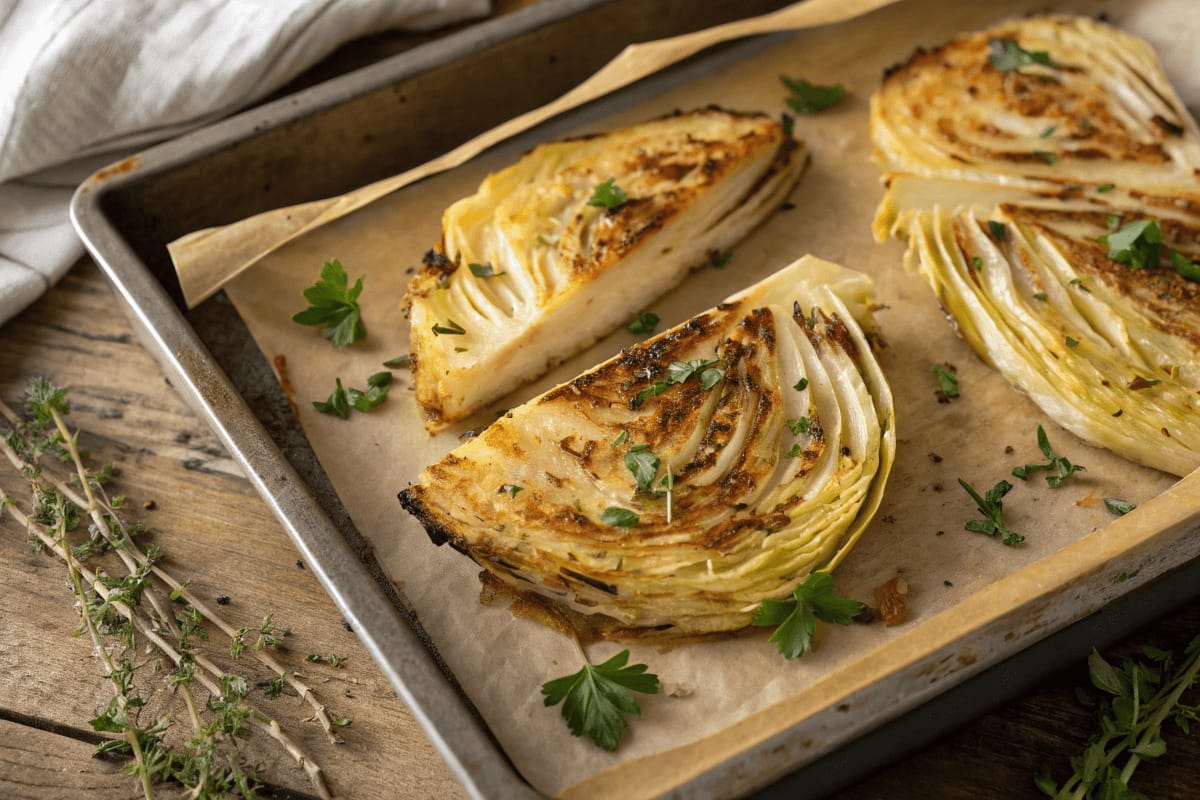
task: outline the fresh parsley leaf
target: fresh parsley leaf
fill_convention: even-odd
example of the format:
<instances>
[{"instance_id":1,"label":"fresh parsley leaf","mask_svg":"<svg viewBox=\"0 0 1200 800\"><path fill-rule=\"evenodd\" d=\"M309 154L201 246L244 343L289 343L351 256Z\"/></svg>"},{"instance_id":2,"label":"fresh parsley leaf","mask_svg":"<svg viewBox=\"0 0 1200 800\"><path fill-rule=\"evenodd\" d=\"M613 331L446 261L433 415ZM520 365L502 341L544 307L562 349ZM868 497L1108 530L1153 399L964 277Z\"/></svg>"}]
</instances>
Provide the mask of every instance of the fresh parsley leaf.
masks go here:
<instances>
[{"instance_id":1,"label":"fresh parsley leaf","mask_svg":"<svg viewBox=\"0 0 1200 800\"><path fill-rule=\"evenodd\" d=\"M981 257L977 256L973 256L971 259L971 263L975 270L981 271L983 267L983 262Z\"/></svg>"},{"instance_id":2,"label":"fresh parsley leaf","mask_svg":"<svg viewBox=\"0 0 1200 800\"><path fill-rule=\"evenodd\" d=\"M489 262L484 264L474 263L469 263L468 267L473 276L480 278L492 278L507 274L503 272L496 273L492 264Z\"/></svg>"},{"instance_id":3,"label":"fresh parsley leaf","mask_svg":"<svg viewBox=\"0 0 1200 800\"><path fill-rule=\"evenodd\" d=\"M671 384L679 384L684 382L694 374L713 364L718 363L716 359L700 359L687 362L676 361L670 364L667 371L667 382Z\"/></svg>"},{"instance_id":4,"label":"fresh parsley leaf","mask_svg":"<svg viewBox=\"0 0 1200 800\"><path fill-rule=\"evenodd\" d=\"M650 451L649 445L641 444L630 448L625 454L624 463L633 475L639 492L646 492L650 491L661 463L660 457Z\"/></svg>"},{"instance_id":5,"label":"fresh parsley leaf","mask_svg":"<svg viewBox=\"0 0 1200 800\"><path fill-rule=\"evenodd\" d=\"M802 79L793 80L785 76L780 76L780 80L790 93L786 100L789 107L798 114L809 114L829 108L838 102L845 94L844 88L840 83L829 86L814 85Z\"/></svg>"},{"instance_id":6,"label":"fresh parsley leaf","mask_svg":"<svg viewBox=\"0 0 1200 800\"><path fill-rule=\"evenodd\" d=\"M407 355L403 355L383 362L383 366L391 368L407 368L411 366L411 358Z\"/></svg>"},{"instance_id":7,"label":"fresh parsley leaf","mask_svg":"<svg viewBox=\"0 0 1200 800\"><path fill-rule=\"evenodd\" d=\"M783 135L787 138L793 135L795 118L785 112L781 114L781 126Z\"/></svg>"},{"instance_id":8,"label":"fresh parsley leaf","mask_svg":"<svg viewBox=\"0 0 1200 800\"><path fill-rule=\"evenodd\" d=\"M941 391L949 398L956 398L960 396L958 385L958 379L951 367L947 364L935 364L933 368L933 372L938 382Z\"/></svg>"},{"instance_id":9,"label":"fresh parsley leaf","mask_svg":"<svg viewBox=\"0 0 1200 800\"><path fill-rule=\"evenodd\" d=\"M1122 214L1114 214L1107 215L1106 220L1106 228L1111 231L1117 229L1120 225L1123 218Z\"/></svg>"},{"instance_id":10,"label":"fresh parsley leaf","mask_svg":"<svg viewBox=\"0 0 1200 800\"><path fill-rule=\"evenodd\" d=\"M989 49L988 60L994 68L1001 72L1009 72L1024 66L1035 64L1051 67L1056 67L1047 51L1028 51L1022 48L1015 39L1007 38L993 38L988 41Z\"/></svg>"},{"instance_id":11,"label":"fresh parsley leaf","mask_svg":"<svg viewBox=\"0 0 1200 800\"><path fill-rule=\"evenodd\" d=\"M855 615L861 612L863 603L835 594L833 579L829 572L813 572L796 588L788 600L764 600L752 619L752 625L763 627L777 627L768 641L776 644L780 652L789 660L800 657L811 650L817 620L848 626Z\"/></svg>"},{"instance_id":12,"label":"fresh parsley leaf","mask_svg":"<svg viewBox=\"0 0 1200 800\"><path fill-rule=\"evenodd\" d=\"M1074 348L1078 346L1079 341L1069 336L1065 336L1065 342L1066 346L1070 348Z\"/></svg>"},{"instance_id":13,"label":"fresh parsley leaf","mask_svg":"<svg viewBox=\"0 0 1200 800\"><path fill-rule=\"evenodd\" d=\"M1158 264L1163 233L1156 220L1147 219L1131 222L1108 234L1102 236L1097 240L1108 247L1107 257L1118 263L1125 264L1135 269L1156 268Z\"/></svg>"},{"instance_id":14,"label":"fresh parsley leaf","mask_svg":"<svg viewBox=\"0 0 1200 800\"><path fill-rule=\"evenodd\" d=\"M342 347L365 338L366 332L357 300L363 288L363 277L360 276L353 287L349 286L348 277L340 261L335 259L324 263L318 282L301 293L309 303L309 307L293 315L291 320L303 325L322 327L321 333L335 347Z\"/></svg>"},{"instance_id":15,"label":"fresh parsley leaf","mask_svg":"<svg viewBox=\"0 0 1200 800\"><path fill-rule=\"evenodd\" d=\"M612 210L618 208L627 202L628 198L627 193L615 184L615 178L611 177L595 187L592 195L586 205Z\"/></svg>"},{"instance_id":16,"label":"fresh parsley leaf","mask_svg":"<svg viewBox=\"0 0 1200 800\"><path fill-rule=\"evenodd\" d=\"M1136 508L1135 504L1115 498L1104 498L1104 504L1106 509L1115 516L1123 516Z\"/></svg>"},{"instance_id":17,"label":"fresh parsley leaf","mask_svg":"<svg viewBox=\"0 0 1200 800\"><path fill-rule=\"evenodd\" d=\"M636 527L639 523L639 517L635 512L619 507L607 507L603 512L601 517L601 521L606 524L616 527Z\"/></svg>"},{"instance_id":18,"label":"fresh parsley leaf","mask_svg":"<svg viewBox=\"0 0 1200 800\"><path fill-rule=\"evenodd\" d=\"M660 321L660 317L653 312L647 311L643 311L626 327L630 333L640 335L647 335L653 333Z\"/></svg>"},{"instance_id":19,"label":"fresh parsley leaf","mask_svg":"<svg viewBox=\"0 0 1200 800\"><path fill-rule=\"evenodd\" d=\"M1096 191L1099 193L1106 193L1111 191L1115 188L1115 184L1111 183L1106 183L1101 185L1097 186Z\"/></svg>"},{"instance_id":20,"label":"fresh parsley leaf","mask_svg":"<svg viewBox=\"0 0 1200 800\"><path fill-rule=\"evenodd\" d=\"M1022 480L1028 480L1032 472L1039 470L1046 470L1054 473L1045 477L1050 488L1058 488L1069 477L1077 471L1086 471L1084 467L1072 464L1067 458L1056 455L1049 442L1043 427L1039 424L1037 430L1037 439L1039 448L1048 460L1044 463L1020 466L1013 469L1012 474ZM1070 344L1070 337L1068 337L1068 346L1075 346Z\"/></svg>"},{"instance_id":21,"label":"fresh parsley leaf","mask_svg":"<svg viewBox=\"0 0 1200 800\"><path fill-rule=\"evenodd\" d=\"M1003 223L993 220L989 220L987 223L990 234L997 242L1004 241L1006 236L1006 228Z\"/></svg>"},{"instance_id":22,"label":"fresh parsley leaf","mask_svg":"<svg viewBox=\"0 0 1200 800\"><path fill-rule=\"evenodd\" d=\"M1014 487L1005 480L999 482L982 497L978 493L969 483L959 477L958 482L976 503L979 512L986 517L982 520L970 520L963 526L967 530L992 537L1001 536L1004 545L1014 546L1024 541L1024 536L1008 529L1004 524L1002 498Z\"/></svg>"},{"instance_id":23,"label":"fresh parsley leaf","mask_svg":"<svg viewBox=\"0 0 1200 800\"><path fill-rule=\"evenodd\" d=\"M808 387L809 383L808 379L803 377L792 387L797 391L804 391Z\"/></svg>"},{"instance_id":24,"label":"fresh parsley leaf","mask_svg":"<svg viewBox=\"0 0 1200 800\"><path fill-rule=\"evenodd\" d=\"M803 451L799 443L795 443L784 455L785 458L795 458L801 455Z\"/></svg>"},{"instance_id":25,"label":"fresh parsley leaf","mask_svg":"<svg viewBox=\"0 0 1200 800\"><path fill-rule=\"evenodd\" d=\"M679 361L673 362L668 366L666 379L662 381L656 381L636 394L632 403L632 408L636 409L642 405L647 398L665 393L670 386L683 383L694 375L699 373L702 388L706 390L710 389L722 380L725 375L724 370L711 366L718 363L718 359L698 359L686 362Z\"/></svg>"},{"instance_id":26,"label":"fresh parsley leaf","mask_svg":"<svg viewBox=\"0 0 1200 800\"><path fill-rule=\"evenodd\" d=\"M620 445L626 440L627 436L627 430L623 430L615 437L610 446L614 448Z\"/></svg>"},{"instance_id":27,"label":"fresh parsley leaf","mask_svg":"<svg viewBox=\"0 0 1200 800\"><path fill-rule=\"evenodd\" d=\"M573 736L586 736L607 751L614 751L628 726L626 715L640 715L640 709L632 693L655 694L661 689L657 675L648 672L645 664L627 665L630 651L624 650L599 665L586 663L579 672L546 682L541 688L545 706L551 707L563 702L562 714Z\"/></svg>"},{"instance_id":28,"label":"fresh parsley leaf","mask_svg":"<svg viewBox=\"0 0 1200 800\"><path fill-rule=\"evenodd\" d=\"M515 498L517 493L523 490L523 487L513 484L503 484L498 489L497 494L508 494L510 498Z\"/></svg>"},{"instance_id":29,"label":"fresh parsley leaf","mask_svg":"<svg viewBox=\"0 0 1200 800\"><path fill-rule=\"evenodd\" d=\"M386 399L392 378L392 372L381 371L370 376L367 381L368 389L360 390L353 388L345 389L340 378L336 378L336 388L326 402L314 401L312 406L322 413L333 414L343 419L348 419L350 410L354 409L365 413L379 405Z\"/></svg>"},{"instance_id":30,"label":"fresh parsley leaf","mask_svg":"<svg viewBox=\"0 0 1200 800\"><path fill-rule=\"evenodd\" d=\"M1186 279L1195 282L1200 282L1200 264L1192 261L1180 253L1172 249L1168 249L1168 257L1176 272Z\"/></svg>"},{"instance_id":31,"label":"fresh parsley leaf","mask_svg":"<svg viewBox=\"0 0 1200 800\"><path fill-rule=\"evenodd\" d=\"M786 421L786 425L793 435L798 436L809 432L811 423L808 417L802 417L798 419L790 419Z\"/></svg>"},{"instance_id":32,"label":"fresh parsley leaf","mask_svg":"<svg viewBox=\"0 0 1200 800\"><path fill-rule=\"evenodd\" d=\"M725 374L724 370L716 367L711 367L701 371L701 385L703 389L708 390L712 388L724 378Z\"/></svg>"},{"instance_id":33,"label":"fresh parsley leaf","mask_svg":"<svg viewBox=\"0 0 1200 800\"><path fill-rule=\"evenodd\" d=\"M1047 300L1047 295L1042 292L1038 292L1031 295L1036 299L1043 302Z\"/></svg>"},{"instance_id":34,"label":"fresh parsley leaf","mask_svg":"<svg viewBox=\"0 0 1200 800\"><path fill-rule=\"evenodd\" d=\"M432 330L435 335L464 335L466 332L462 326L453 320L448 318L445 325L436 323L432 326Z\"/></svg>"},{"instance_id":35,"label":"fresh parsley leaf","mask_svg":"<svg viewBox=\"0 0 1200 800\"><path fill-rule=\"evenodd\" d=\"M313 407L321 413L334 414L344 420L348 419L351 406L348 399L347 394L341 382L340 378L336 378L336 388L326 402L313 401Z\"/></svg>"},{"instance_id":36,"label":"fresh parsley leaf","mask_svg":"<svg viewBox=\"0 0 1200 800\"><path fill-rule=\"evenodd\" d=\"M666 392L671 384L665 381L656 381L646 388L640 391L636 394L632 403L632 408L638 408L650 397L660 395Z\"/></svg>"}]
</instances>

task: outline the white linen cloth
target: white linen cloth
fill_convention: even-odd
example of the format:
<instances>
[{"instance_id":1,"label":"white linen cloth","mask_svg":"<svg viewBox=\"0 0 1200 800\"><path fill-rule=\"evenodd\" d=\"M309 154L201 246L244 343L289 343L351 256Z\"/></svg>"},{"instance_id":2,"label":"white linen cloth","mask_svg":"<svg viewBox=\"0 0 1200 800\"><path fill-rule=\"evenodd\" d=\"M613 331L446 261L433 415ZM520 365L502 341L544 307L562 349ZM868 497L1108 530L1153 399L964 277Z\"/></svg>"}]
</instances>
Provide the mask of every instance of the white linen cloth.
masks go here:
<instances>
[{"instance_id":1,"label":"white linen cloth","mask_svg":"<svg viewBox=\"0 0 1200 800\"><path fill-rule=\"evenodd\" d=\"M0 0L0 325L38 297L82 255L84 249L68 220L68 202L75 187L96 169L138 149L223 117L276 89L350 39L389 29L424 30L489 12L491 0Z\"/></svg>"}]
</instances>

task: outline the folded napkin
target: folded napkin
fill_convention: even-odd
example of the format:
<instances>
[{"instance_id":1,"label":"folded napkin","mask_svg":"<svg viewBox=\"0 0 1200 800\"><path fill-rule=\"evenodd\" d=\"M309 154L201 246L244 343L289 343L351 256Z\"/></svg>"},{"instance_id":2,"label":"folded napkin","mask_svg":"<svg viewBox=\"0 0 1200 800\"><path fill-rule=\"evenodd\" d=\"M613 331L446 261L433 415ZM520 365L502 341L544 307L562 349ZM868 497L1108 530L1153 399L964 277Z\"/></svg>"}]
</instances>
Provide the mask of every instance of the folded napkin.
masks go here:
<instances>
[{"instance_id":1,"label":"folded napkin","mask_svg":"<svg viewBox=\"0 0 1200 800\"><path fill-rule=\"evenodd\" d=\"M83 248L68 220L68 202L75 187L93 171L134 151L222 117L268 94L350 39L388 29L424 30L489 12L490 0L123 0L0 0L0 324L37 298L83 254Z\"/></svg>"}]
</instances>

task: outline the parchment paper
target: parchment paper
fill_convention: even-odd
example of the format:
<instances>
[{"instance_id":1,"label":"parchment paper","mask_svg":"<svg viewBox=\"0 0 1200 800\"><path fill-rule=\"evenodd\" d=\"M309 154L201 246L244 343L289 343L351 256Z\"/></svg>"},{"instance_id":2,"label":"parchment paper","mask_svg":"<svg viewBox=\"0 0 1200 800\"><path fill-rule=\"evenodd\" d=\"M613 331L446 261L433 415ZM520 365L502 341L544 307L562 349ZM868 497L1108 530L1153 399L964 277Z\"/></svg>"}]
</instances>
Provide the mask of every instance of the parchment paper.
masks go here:
<instances>
[{"instance_id":1,"label":"parchment paper","mask_svg":"<svg viewBox=\"0 0 1200 800\"><path fill-rule=\"evenodd\" d=\"M883 68L958 31L982 27L1006 16L1045 8L1045 2L1004 0L983 4L925 0L888 7L842 25L745 44L654 80L525 135L460 168L388 195L311 231L262 258L227 288L266 357L285 356L301 424L348 510L517 768L539 791L561 794L606 770L696 741L852 669L888 643L905 640L919 653L923 631L971 596L1110 523L1101 498L1116 497L1139 504L1165 491L1175 480L1084 444L1056 425L972 355L941 317L924 282L901 269L902 243L875 244L868 230L880 192L878 171L870 162L866 104ZM490 414L429 439L420 422L407 373L399 370L388 401L371 413L344 421L317 413L309 401L326 399L337 377L359 389L383 361L408 352L407 323L399 309L409 272L439 236L441 210L540 140L631 123L663 112L713 103L774 113L785 110L779 74L847 86L849 97L830 111L796 120L796 132L811 148L813 163L791 198L796 208L778 213L735 249L726 268L705 268L652 308L673 325L809 252L866 271L877 281L878 321L890 346L880 357L896 396L899 454L882 507L874 523L835 575L839 591L870 602L873 587L900 573L909 582L909 622L889 629L878 623L822 632L816 651L793 663L784 660L761 632L725 641L673 647L632 644L632 660L647 662L669 691L640 699L643 711L615 755L569 735L557 709L543 708L540 683L579 668L573 643L536 623L478 603L477 567L453 550L435 548L394 497L427 464L458 444L457 433L495 417ZM352 279L365 274L362 304L369 337L353 347L335 350L313 330L289 322L325 259L340 258ZM977 511L955 482L960 476L983 491L1004 477L1018 485L1005 500L1005 520L1028 539L1017 549L962 529ZM1088 469L1053 491L1039 478L1021 484L1008 474L1014 465L1041 461L1034 429L1041 422L1058 452ZM515 405L613 354L636 338L622 330L498 406ZM1079 0L1060 7L1090 13L1106 10L1118 24L1131 13L1144 20L1156 4ZM957 366L962 398L938 404L932 365L946 360ZM588 648L594 663L623 648L618 643ZM622 786L623 797L653 790L640 783Z\"/></svg>"}]
</instances>

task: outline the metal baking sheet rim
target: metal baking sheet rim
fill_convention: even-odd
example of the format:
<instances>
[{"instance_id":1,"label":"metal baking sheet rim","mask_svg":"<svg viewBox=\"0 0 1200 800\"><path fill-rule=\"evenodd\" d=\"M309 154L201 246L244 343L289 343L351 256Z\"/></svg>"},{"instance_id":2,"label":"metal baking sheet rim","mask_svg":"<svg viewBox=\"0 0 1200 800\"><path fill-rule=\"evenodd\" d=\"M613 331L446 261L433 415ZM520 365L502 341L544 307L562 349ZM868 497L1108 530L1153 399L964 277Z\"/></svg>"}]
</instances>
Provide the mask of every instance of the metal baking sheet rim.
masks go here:
<instances>
[{"instance_id":1,"label":"metal baking sheet rim","mask_svg":"<svg viewBox=\"0 0 1200 800\"><path fill-rule=\"evenodd\" d=\"M371 68L371 86L343 78L322 86L304 93L307 103L275 102L102 170L78 190L70 208L73 223L117 293L143 345L152 353L178 392L211 427L244 470L401 698L406 702L459 781L475 797L536 797L435 663L426 647L385 595L164 290L102 210L103 194L125 184L205 157L209 153L270 128L318 112L365 91L445 62L446 50L439 57L396 59L403 67L385 75L378 64ZM799 703L783 702L713 736L644 761L686 753L694 767L674 795L711 796L751 791L833 751L1002 661L1014 651L1014 640L1026 648L1104 607L1109 602L1200 555L1200 473L1193 473L1129 518L1123 518L971 597L967 602L985 607L992 594L1021 584L1028 593L1026 602L971 629L955 624L955 617L971 617L956 607L921 628L938 636L938 649L898 670L879 672L866 663L854 684L837 687L818 681ZM782 705L795 720L785 730L752 740L740 730L763 714L779 713ZM879 692L895 698L892 715L857 721L847 712ZM1112 558L1105 548L1120 538L1122 565L1137 579L1116 584L1105 568ZM488 26L487 36L513 35L545 18L501 19ZM1139 525L1151 512L1167 518L1162 526ZM888 650L904 650L908 637L892 642ZM586 8L598 0L572 0L571 7ZM1020 629L1015 625L1026 612L1032 623ZM731 758L728 740L740 742Z\"/></svg>"}]
</instances>

